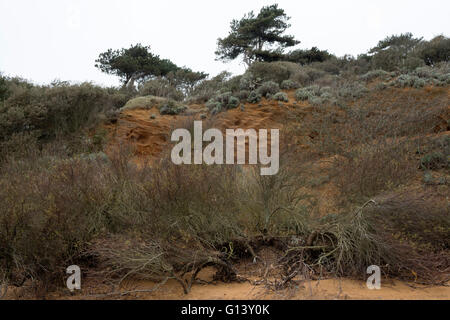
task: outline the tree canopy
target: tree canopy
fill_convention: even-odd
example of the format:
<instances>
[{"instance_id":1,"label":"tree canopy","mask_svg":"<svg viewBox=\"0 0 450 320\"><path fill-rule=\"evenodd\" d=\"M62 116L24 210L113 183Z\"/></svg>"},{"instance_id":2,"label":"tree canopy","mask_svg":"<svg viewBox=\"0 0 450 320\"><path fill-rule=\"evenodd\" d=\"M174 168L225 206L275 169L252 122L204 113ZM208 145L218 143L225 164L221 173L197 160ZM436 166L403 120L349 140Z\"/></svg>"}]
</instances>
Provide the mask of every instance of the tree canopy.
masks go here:
<instances>
[{"instance_id":1,"label":"tree canopy","mask_svg":"<svg viewBox=\"0 0 450 320\"><path fill-rule=\"evenodd\" d=\"M283 57L283 52L285 48L294 46L300 42L290 35L282 35L290 26L288 22L290 18L286 15L285 11L275 4L263 7L257 15L252 11L247 14L240 20L235 19L230 23L231 31L227 37L218 39L218 47L216 51L217 59L225 62L230 61L242 56L244 62L248 65L255 61L273 61L278 60Z\"/></svg>"},{"instance_id":2,"label":"tree canopy","mask_svg":"<svg viewBox=\"0 0 450 320\"><path fill-rule=\"evenodd\" d=\"M181 69L168 59L162 59L158 56L151 53L150 46L144 46L140 44L136 44L127 49L124 48L115 50L109 49L107 51L100 54L95 66L105 73L119 76L123 84L126 85L131 81L159 76L164 76L171 72Z\"/></svg>"},{"instance_id":3,"label":"tree canopy","mask_svg":"<svg viewBox=\"0 0 450 320\"><path fill-rule=\"evenodd\" d=\"M315 62L322 62L329 59L334 56L326 50L320 50L316 47L312 47L311 49L307 50L302 50L300 49L292 51L285 55L285 60L297 63L304 65L309 64Z\"/></svg>"},{"instance_id":4,"label":"tree canopy","mask_svg":"<svg viewBox=\"0 0 450 320\"><path fill-rule=\"evenodd\" d=\"M420 56L424 61L428 65L432 66L439 62L444 61L450 61L450 38L443 35L439 35L441 36L437 36L428 42L424 43L423 47L420 51Z\"/></svg>"},{"instance_id":5,"label":"tree canopy","mask_svg":"<svg viewBox=\"0 0 450 320\"><path fill-rule=\"evenodd\" d=\"M398 68L406 68L408 64L417 63L418 58L412 55L412 54L422 42L422 38L415 38L411 32L398 35L394 35L387 37L379 42L378 45L371 49L368 54L372 56L372 60L375 68L383 69L388 71L392 71Z\"/></svg>"}]
</instances>

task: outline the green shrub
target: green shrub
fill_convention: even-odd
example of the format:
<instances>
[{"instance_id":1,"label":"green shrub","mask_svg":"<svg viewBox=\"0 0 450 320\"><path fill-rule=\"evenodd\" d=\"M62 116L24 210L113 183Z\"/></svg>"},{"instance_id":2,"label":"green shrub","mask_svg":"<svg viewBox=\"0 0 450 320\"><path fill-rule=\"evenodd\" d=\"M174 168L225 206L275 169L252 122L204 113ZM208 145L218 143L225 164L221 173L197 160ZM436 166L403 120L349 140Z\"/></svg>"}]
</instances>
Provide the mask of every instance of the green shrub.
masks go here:
<instances>
[{"instance_id":1,"label":"green shrub","mask_svg":"<svg viewBox=\"0 0 450 320\"><path fill-rule=\"evenodd\" d=\"M226 92L218 95L211 99L206 103L206 107L210 110L216 110L216 112L220 112L222 110L233 109L238 107L240 103L240 99L232 95L232 92Z\"/></svg>"},{"instance_id":2,"label":"green shrub","mask_svg":"<svg viewBox=\"0 0 450 320\"><path fill-rule=\"evenodd\" d=\"M448 167L448 160L446 156L443 153L439 152L435 152L424 156L421 160L420 164L421 168L429 170L435 170L440 168L444 168Z\"/></svg>"},{"instance_id":3,"label":"green shrub","mask_svg":"<svg viewBox=\"0 0 450 320\"><path fill-rule=\"evenodd\" d=\"M285 80L281 82L280 88L286 90L296 89L300 87L300 86L296 81L292 80Z\"/></svg>"},{"instance_id":4,"label":"green shrub","mask_svg":"<svg viewBox=\"0 0 450 320\"><path fill-rule=\"evenodd\" d=\"M36 131L41 138L52 138L58 135L66 135L94 125L98 120L98 114L115 108L124 101L123 96L116 91L95 86L89 83L84 83L77 85L72 85L62 82L55 83L50 86L36 86L17 79L11 79L8 84L10 95L0 106L0 137L6 138L15 133Z\"/></svg>"},{"instance_id":5,"label":"green shrub","mask_svg":"<svg viewBox=\"0 0 450 320\"><path fill-rule=\"evenodd\" d=\"M309 100L310 104L315 106L319 106L323 104L324 104L325 101L326 100L321 97L315 96L313 96L309 98Z\"/></svg>"},{"instance_id":6,"label":"green shrub","mask_svg":"<svg viewBox=\"0 0 450 320\"><path fill-rule=\"evenodd\" d=\"M420 88L426 85L428 83L423 79L418 77L418 76L406 74L402 74L395 80L392 83L393 86L401 88L407 87Z\"/></svg>"},{"instance_id":7,"label":"green shrub","mask_svg":"<svg viewBox=\"0 0 450 320\"><path fill-rule=\"evenodd\" d=\"M159 110L161 115L177 115L183 112L187 109L187 107L183 105L181 105L172 100L169 100L164 103L161 106Z\"/></svg>"},{"instance_id":8,"label":"green shrub","mask_svg":"<svg viewBox=\"0 0 450 320\"><path fill-rule=\"evenodd\" d=\"M261 79L256 79L252 72L247 71L245 74L244 73L240 79L240 81L239 86L240 90L244 90L249 91L256 89L256 88L261 81Z\"/></svg>"},{"instance_id":9,"label":"green shrub","mask_svg":"<svg viewBox=\"0 0 450 320\"><path fill-rule=\"evenodd\" d=\"M250 91L246 90L242 90L238 92L237 95L238 98L243 101L247 100L250 94Z\"/></svg>"},{"instance_id":10,"label":"green shrub","mask_svg":"<svg viewBox=\"0 0 450 320\"><path fill-rule=\"evenodd\" d=\"M373 70L359 77L362 80L368 82L378 78L384 80L386 80L390 78L391 77L391 73L385 71L380 69L376 70Z\"/></svg>"},{"instance_id":11,"label":"green shrub","mask_svg":"<svg viewBox=\"0 0 450 320\"><path fill-rule=\"evenodd\" d=\"M163 78L158 79L150 80L146 82L140 87L139 92L140 96L152 96L163 97L175 100L176 101L182 101L184 98L184 94L173 86L172 86L168 80Z\"/></svg>"},{"instance_id":12,"label":"green shrub","mask_svg":"<svg viewBox=\"0 0 450 320\"><path fill-rule=\"evenodd\" d=\"M274 100L279 101L287 102L289 101L288 96L286 93L282 92L277 92L279 93L276 93L273 97Z\"/></svg>"},{"instance_id":13,"label":"green shrub","mask_svg":"<svg viewBox=\"0 0 450 320\"><path fill-rule=\"evenodd\" d=\"M262 98L262 95L256 91L251 91L247 99L248 102L251 103L255 104L260 102Z\"/></svg>"},{"instance_id":14,"label":"green shrub","mask_svg":"<svg viewBox=\"0 0 450 320\"><path fill-rule=\"evenodd\" d=\"M216 109L216 110L220 111L222 107L222 104L214 99L210 99L205 105L211 111Z\"/></svg>"},{"instance_id":15,"label":"green shrub","mask_svg":"<svg viewBox=\"0 0 450 320\"><path fill-rule=\"evenodd\" d=\"M305 101L309 99L312 95L310 91L306 90L304 89L306 88L302 88L302 89L297 90L295 94L295 97L297 101Z\"/></svg>"},{"instance_id":16,"label":"green shrub","mask_svg":"<svg viewBox=\"0 0 450 320\"><path fill-rule=\"evenodd\" d=\"M142 97L137 97L128 101L125 105L125 106L120 109L122 111L126 110L141 109L150 109L154 107L159 108L169 100L167 98L152 96L144 96Z\"/></svg>"},{"instance_id":17,"label":"green shrub","mask_svg":"<svg viewBox=\"0 0 450 320\"><path fill-rule=\"evenodd\" d=\"M298 89L295 94L296 100L301 101L309 100L311 97L319 95L320 91L320 88L317 86L308 86L310 87L302 88Z\"/></svg>"},{"instance_id":18,"label":"green shrub","mask_svg":"<svg viewBox=\"0 0 450 320\"><path fill-rule=\"evenodd\" d=\"M187 104L196 103L205 103L216 95L217 95L217 92L226 87L226 84L231 75L229 72L223 71L216 76L210 79L203 81L199 84L191 91L189 95L185 100Z\"/></svg>"},{"instance_id":19,"label":"green shrub","mask_svg":"<svg viewBox=\"0 0 450 320\"><path fill-rule=\"evenodd\" d=\"M273 95L280 91L280 88L278 84L272 81L266 81L268 82L264 82L257 90L257 91L261 96L266 97L268 96L266 95Z\"/></svg>"},{"instance_id":20,"label":"green shrub","mask_svg":"<svg viewBox=\"0 0 450 320\"><path fill-rule=\"evenodd\" d=\"M344 98L360 98L366 94L369 90L365 86L358 82L351 82L353 83L349 83L345 84L339 88L338 92L338 96Z\"/></svg>"},{"instance_id":21,"label":"green shrub","mask_svg":"<svg viewBox=\"0 0 450 320\"><path fill-rule=\"evenodd\" d=\"M255 79L260 79L265 82L270 81L277 82L275 83L280 83L284 80L289 79L290 73L287 67L283 63L275 62L255 62L249 67L248 72L252 74ZM252 88L247 88L250 89Z\"/></svg>"}]
</instances>

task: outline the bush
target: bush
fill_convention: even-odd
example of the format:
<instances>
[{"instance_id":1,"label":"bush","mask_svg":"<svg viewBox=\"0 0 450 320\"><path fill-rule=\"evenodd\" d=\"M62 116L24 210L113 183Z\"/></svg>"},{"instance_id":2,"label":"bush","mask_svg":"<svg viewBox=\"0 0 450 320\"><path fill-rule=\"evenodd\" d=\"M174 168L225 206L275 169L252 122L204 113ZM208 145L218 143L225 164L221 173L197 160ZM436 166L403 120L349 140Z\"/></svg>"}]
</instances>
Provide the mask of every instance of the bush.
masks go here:
<instances>
[{"instance_id":1,"label":"bush","mask_svg":"<svg viewBox=\"0 0 450 320\"><path fill-rule=\"evenodd\" d=\"M404 75L401 75L395 80L392 83L393 86L401 88L408 87L420 88L425 86L427 83L425 80L414 75L402 74Z\"/></svg>"},{"instance_id":2,"label":"bush","mask_svg":"<svg viewBox=\"0 0 450 320\"><path fill-rule=\"evenodd\" d=\"M140 96L147 96L151 95L152 96L163 97L171 99L177 101L182 101L184 98L184 94L173 86L172 86L168 80L163 78L158 79L150 80L146 82L140 87L139 92Z\"/></svg>"},{"instance_id":3,"label":"bush","mask_svg":"<svg viewBox=\"0 0 450 320\"><path fill-rule=\"evenodd\" d=\"M181 105L172 100L169 100L164 103L161 106L159 110L161 115L177 115L183 112L187 109L187 107L183 105Z\"/></svg>"},{"instance_id":4,"label":"bush","mask_svg":"<svg viewBox=\"0 0 450 320\"><path fill-rule=\"evenodd\" d=\"M273 95L280 91L280 88L278 84L272 81L266 81L268 82L264 82L257 90L257 91L261 96L266 97L268 96L266 95Z\"/></svg>"},{"instance_id":5,"label":"bush","mask_svg":"<svg viewBox=\"0 0 450 320\"><path fill-rule=\"evenodd\" d=\"M289 101L288 96L286 93L282 92L277 92L279 93L276 93L273 97L274 100L279 101L287 102Z\"/></svg>"},{"instance_id":6,"label":"bush","mask_svg":"<svg viewBox=\"0 0 450 320\"><path fill-rule=\"evenodd\" d=\"M232 109L236 108L239 106L240 102L239 98L236 97L232 95L232 92L227 92L220 94L211 99L206 103L206 107L210 110L215 110L215 113L219 112L223 110Z\"/></svg>"},{"instance_id":7,"label":"bush","mask_svg":"<svg viewBox=\"0 0 450 320\"><path fill-rule=\"evenodd\" d=\"M439 152L435 152L424 156L421 160L420 166L424 169L431 170L435 170L441 168L447 168L449 164L447 158L443 153Z\"/></svg>"},{"instance_id":8,"label":"bush","mask_svg":"<svg viewBox=\"0 0 450 320\"><path fill-rule=\"evenodd\" d=\"M238 98L243 101L247 100L250 94L250 91L246 90L242 90L238 92L237 95Z\"/></svg>"},{"instance_id":9,"label":"bush","mask_svg":"<svg viewBox=\"0 0 450 320\"><path fill-rule=\"evenodd\" d=\"M0 107L0 136L5 139L15 133L24 132L35 132L42 138L53 138L60 134L65 135L77 132L83 128L94 126L98 120L98 114L115 109L124 101L124 97L117 91L103 88L87 83L72 85L63 82L55 83L50 86L35 86L21 80L13 79L8 82L9 96Z\"/></svg>"},{"instance_id":10,"label":"bush","mask_svg":"<svg viewBox=\"0 0 450 320\"><path fill-rule=\"evenodd\" d=\"M311 87L302 88L297 90L295 94L296 100L301 101L309 100L311 97L319 95L320 89L318 86L309 86Z\"/></svg>"},{"instance_id":11,"label":"bush","mask_svg":"<svg viewBox=\"0 0 450 320\"><path fill-rule=\"evenodd\" d=\"M262 95L256 91L251 91L247 99L248 102L251 103L255 104L260 102L262 98Z\"/></svg>"},{"instance_id":12,"label":"bush","mask_svg":"<svg viewBox=\"0 0 450 320\"><path fill-rule=\"evenodd\" d=\"M205 103L216 95L220 90L225 88L227 82L231 75L229 72L224 71L216 76L210 79L202 81L201 83L195 86L195 87L185 101L189 104L192 103Z\"/></svg>"},{"instance_id":13,"label":"bush","mask_svg":"<svg viewBox=\"0 0 450 320\"><path fill-rule=\"evenodd\" d=\"M352 99L356 98L360 98L370 91L365 86L358 82L351 82L353 83L348 83L341 86L338 90L338 96L344 98L352 98Z\"/></svg>"},{"instance_id":14,"label":"bush","mask_svg":"<svg viewBox=\"0 0 450 320\"><path fill-rule=\"evenodd\" d=\"M380 69L376 70L373 70L359 77L362 80L368 82L378 78L382 80L387 80L391 77L391 73L385 71Z\"/></svg>"},{"instance_id":15,"label":"bush","mask_svg":"<svg viewBox=\"0 0 450 320\"><path fill-rule=\"evenodd\" d=\"M247 72L251 74L255 79L260 79L265 82L270 81L277 82L275 83L280 83L284 80L289 79L290 75L289 69L285 65L284 63L276 62L255 62L249 67ZM247 88L250 89L252 88Z\"/></svg>"},{"instance_id":16,"label":"bush","mask_svg":"<svg viewBox=\"0 0 450 320\"><path fill-rule=\"evenodd\" d=\"M281 82L280 88L286 90L296 89L300 87L300 85L296 82L292 80L285 80Z\"/></svg>"},{"instance_id":17,"label":"bush","mask_svg":"<svg viewBox=\"0 0 450 320\"><path fill-rule=\"evenodd\" d=\"M167 98L152 96L145 96L143 97L138 97L130 100L125 104L126 105L119 110L123 111L125 110L142 109L150 109L154 107L159 108L169 100Z\"/></svg>"}]
</instances>

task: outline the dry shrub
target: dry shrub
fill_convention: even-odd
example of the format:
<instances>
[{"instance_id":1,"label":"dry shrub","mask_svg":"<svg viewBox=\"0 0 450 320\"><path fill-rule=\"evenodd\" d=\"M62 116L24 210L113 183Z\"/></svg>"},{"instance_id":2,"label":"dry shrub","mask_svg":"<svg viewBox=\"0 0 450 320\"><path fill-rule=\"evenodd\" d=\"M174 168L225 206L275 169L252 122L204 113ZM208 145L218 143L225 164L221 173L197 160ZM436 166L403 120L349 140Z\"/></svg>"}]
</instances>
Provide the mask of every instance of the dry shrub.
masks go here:
<instances>
[{"instance_id":1,"label":"dry shrub","mask_svg":"<svg viewBox=\"0 0 450 320\"><path fill-rule=\"evenodd\" d=\"M378 265L385 275L426 284L439 284L446 283L449 279L450 261L449 240L450 220L448 216L448 206L442 205L442 197L436 203L436 197L411 190L400 194L391 194L368 201L354 212L345 215L325 217L313 224L315 229L301 245L290 245L281 261L289 272L293 272L292 265L297 265L298 258L305 262L300 268L306 265L317 274L329 273L334 275L366 278L366 268L371 265ZM284 274L285 280L288 274Z\"/></svg>"},{"instance_id":2,"label":"dry shrub","mask_svg":"<svg viewBox=\"0 0 450 320\"><path fill-rule=\"evenodd\" d=\"M209 249L194 243L184 244L155 241L151 237L137 238L129 235L125 236L115 236L95 242L91 247L89 253L97 259L99 272L93 273L111 281L119 286L125 284L127 280L149 280L159 283L154 287L157 288L170 279L175 279L181 284L186 295L190 290L192 285L197 279L198 274L204 267L213 266L217 269L216 280L229 281L236 279L236 272L233 267L228 261L226 253Z\"/></svg>"},{"instance_id":3,"label":"dry shrub","mask_svg":"<svg viewBox=\"0 0 450 320\"><path fill-rule=\"evenodd\" d=\"M66 267L74 261L88 240L94 235L101 232L106 222L104 212L109 204L106 200L110 191L102 176L105 164L102 160L65 159L61 160L50 157L12 163L3 167L0 182L0 202L2 206L0 216L0 272L13 284L19 285L28 279L41 281L42 285L51 287L57 279L61 279Z\"/></svg>"},{"instance_id":4,"label":"dry shrub","mask_svg":"<svg viewBox=\"0 0 450 320\"><path fill-rule=\"evenodd\" d=\"M413 177L417 170L417 162L413 156L414 152L414 145L407 142L392 139L359 146L351 151L344 157L340 157L335 160L335 172L336 182L344 199L346 200L363 199L374 196L388 189L397 187L407 182Z\"/></svg>"}]
</instances>

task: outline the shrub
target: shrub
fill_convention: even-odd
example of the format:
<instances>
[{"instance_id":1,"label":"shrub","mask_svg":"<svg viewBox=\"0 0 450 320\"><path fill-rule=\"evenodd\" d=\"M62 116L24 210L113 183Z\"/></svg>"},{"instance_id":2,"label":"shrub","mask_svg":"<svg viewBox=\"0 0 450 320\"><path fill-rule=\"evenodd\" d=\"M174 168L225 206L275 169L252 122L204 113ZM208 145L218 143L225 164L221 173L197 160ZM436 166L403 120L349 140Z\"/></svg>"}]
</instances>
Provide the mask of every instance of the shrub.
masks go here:
<instances>
[{"instance_id":1,"label":"shrub","mask_svg":"<svg viewBox=\"0 0 450 320\"><path fill-rule=\"evenodd\" d=\"M272 81L266 81L268 82L264 82L257 90L257 91L261 96L266 97L267 97L268 94L271 95L275 94L280 91L280 88L278 84Z\"/></svg>"},{"instance_id":2,"label":"shrub","mask_svg":"<svg viewBox=\"0 0 450 320\"><path fill-rule=\"evenodd\" d=\"M309 79L309 82L313 82L327 75L327 72L310 67L305 67L305 69L304 69Z\"/></svg>"},{"instance_id":3,"label":"shrub","mask_svg":"<svg viewBox=\"0 0 450 320\"><path fill-rule=\"evenodd\" d=\"M187 109L187 107L183 105L181 105L172 100L169 100L164 103L161 106L159 110L161 115L177 115L183 112Z\"/></svg>"},{"instance_id":4,"label":"shrub","mask_svg":"<svg viewBox=\"0 0 450 320\"><path fill-rule=\"evenodd\" d=\"M391 73L385 71L380 69L376 70L373 70L359 77L362 80L368 82L378 78L384 80L386 80L390 78L391 77Z\"/></svg>"},{"instance_id":5,"label":"shrub","mask_svg":"<svg viewBox=\"0 0 450 320\"><path fill-rule=\"evenodd\" d=\"M286 93L282 92L277 92L279 93L276 93L273 97L274 100L279 101L287 102L289 101L288 96Z\"/></svg>"},{"instance_id":6,"label":"shrub","mask_svg":"<svg viewBox=\"0 0 450 320\"><path fill-rule=\"evenodd\" d=\"M420 88L426 85L427 82L423 79L418 77L418 76L406 74L402 74L395 80L392 83L393 86L401 88L408 87Z\"/></svg>"},{"instance_id":7,"label":"shrub","mask_svg":"<svg viewBox=\"0 0 450 320\"><path fill-rule=\"evenodd\" d=\"M216 76L210 79L202 81L201 83L195 86L195 87L185 101L189 104L192 103L205 103L216 95L219 90L223 89L226 85L227 80L229 79L231 75L229 72L223 71Z\"/></svg>"},{"instance_id":8,"label":"shrub","mask_svg":"<svg viewBox=\"0 0 450 320\"><path fill-rule=\"evenodd\" d=\"M259 84L260 81L261 83L261 79L259 79L257 80L251 72L247 71L240 79L239 88L242 90L248 90L246 91L254 90Z\"/></svg>"},{"instance_id":9,"label":"shrub","mask_svg":"<svg viewBox=\"0 0 450 320\"><path fill-rule=\"evenodd\" d=\"M338 96L344 98L360 98L366 94L369 90L363 85L361 83L355 82L351 82L353 83L349 83L345 84L338 89Z\"/></svg>"},{"instance_id":10,"label":"shrub","mask_svg":"<svg viewBox=\"0 0 450 320\"><path fill-rule=\"evenodd\" d=\"M255 62L249 67L248 72L253 75L254 79L260 79L265 82L270 81L277 82L275 83L280 83L284 80L289 79L290 73L287 67L283 63L275 62ZM252 88L247 88L250 89Z\"/></svg>"},{"instance_id":11,"label":"shrub","mask_svg":"<svg viewBox=\"0 0 450 320\"><path fill-rule=\"evenodd\" d=\"M152 96L163 97L175 100L176 101L182 101L184 98L184 94L173 86L172 86L168 80L163 78L158 79L150 80L144 83L139 90L139 94L142 96L147 96L151 95Z\"/></svg>"},{"instance_id":12,"label":"shrub","mask_svg":"<svg viewBox=\"0 0 450 320\"><path fill-rule=\"evenodd\" d=\"M296 82L293 80L285 80L281 82L280 88L286 90L296 89L300 87L300 85Z\"/></svg>"},{"instance_id":13,"label":"shrub","mask_svg":"<svg viewBox=\"0 0 450 320\"><path fill-rule=\"evenodd\" d=\"M309 100L311 97L319 95L320 89L318 86L308 86L310 87L302 88L298 89L295 94L296 100L301 101Z\"/></svg>"},{"instance_id":14,"label":"shrub","mask_svg":"<svg viewBox=\"0 0 450 320\"><path fill-rule=\"evenodd\" d=\"M319 106L323 104L324 104L325 100L321 97L315 96L313 96L309 98L309 100L310 104L315 106Z\"/></svg>"},{"instance_id":15,"label":"shrub","mask_svg":"<svg viewBox=\"0 0 450 320\"><path fill-rule=\"evenodd\" d=\"M222 107L222 104L214 99L210 99L205 105L208 109L212 111L212 110L217 109L217 111L220 111Z\"/></svg>"},{"instance_id":16,"label":"shrub","mask_svg":"<svg viewBox=\"0 0 450 320\"><path fill-rule=\"evenodd\" d=\"M388 88L388 84L385 82L379 82L381 83L377 83L375 87L376 90L386 90L384 89Z\"/></svg>"},{"instance_id":17,"label":"shrub","mask_svg":"<svg viewBox=\"0 0 450 320\"><path fill-rule=\"evenodd\" d=\"M251 91L247 99L248 102L251 103L255 104L260 102L262 98L262 95L256 91Z\"/></svg>"},{"instance_id":18,"label":"shrub","mask_svg":"<svg viewBox=\"0 0 450 320\"><path fill-rule=\"evenodd\" d=\"M251 91L246 90L242 90L238 92L237 95L238 98L243 101L247 100L248 96L249 98L250 92Z\"/></svg>"},{"instance_id":19,"label":"shrub","mask_svg":"<svg viewBox=\"0 0 450 320\"><path fill-rule=\"evenodd\" d=\"M448 160L446 156L443 153L439 152L435 152L424 156L421 160L420 166L424 169L431 170L435 170L440 168L444 168L448 167Z\"/></svg>"},{"instance_id":20,"label":"shrub","mask_svg":"<svg viewBox=\"0 0 450 320\"><path fill-rule=\"evenodd\" d=\"M119 110L123 111L125 110L142 109L150 109L154 107L159 108L165 103L169 100L167 98L152 96L145 96L143 97L138 97L130 100L125 104L126 105Z\"/></svg>"},{"instance_id":21,"label":"shrub","mask_svg":"<svg viewBox=\"0 0 450 320\"><path fill-rule=\"evenodd\" d=\"M9 97L0 106L0 137L6 138L14 133L35 131L42 138L53 138L57 135L74 133L81 129L95 125L98 120L98 114L116 108L118 103L124 100L116 91L95 86L89 83L84 83L77 85L70 85L63 82L55 83L50 86L35 86L20 80L14 79L9 81Z\"/></svg>"},{"instance_id":22,"label":"shrub","mask_svg":"<svg viewBox=\"0 0 450 320\"><path fill-rule=\"evenodd\" d=\"M311 92L307 90L304 88L297 90L295 94L295 97L297 101L303 101L307 100L312 96Z\"/></svg>"},{"instance_id":23,"label":"shrub","mask_svg":"<svg viewBox=\"0 0 450 320\"><path fill-rule=\"evenodd\" d=\"M232 92L226 92L218 95L211 99L206 103L206 107L210 110L217 110L215 111L219 112L222 110L237 108L239 106L240 102L239 98L236 97L232 95Z\"/></svg>"}]
</instances>

